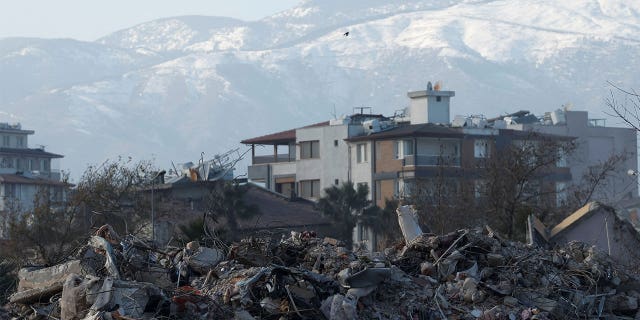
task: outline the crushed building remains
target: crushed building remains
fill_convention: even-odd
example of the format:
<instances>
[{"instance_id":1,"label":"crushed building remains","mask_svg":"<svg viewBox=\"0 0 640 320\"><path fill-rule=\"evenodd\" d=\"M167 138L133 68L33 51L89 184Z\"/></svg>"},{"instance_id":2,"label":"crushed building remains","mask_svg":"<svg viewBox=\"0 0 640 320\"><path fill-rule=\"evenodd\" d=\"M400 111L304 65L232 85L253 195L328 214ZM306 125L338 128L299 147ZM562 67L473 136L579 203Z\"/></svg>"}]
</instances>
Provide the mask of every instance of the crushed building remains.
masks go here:
<instances>
[{"instance_id":1,"label":"crushed building remains","mask_svg":"<svg viewBox=\"0 0 640 320\"><path fill-rule=\"evenodd\" d=\"M489 228L465 229L443 235L424 234L415 222L415 214L410 207L401 207L397 212L405 241L376 253L349 250L341 240L319 237L314 231L292 232L284 238L247 238L228 247L210 248L193 241L182 247L156 247L131 235L120 237L108 225L102 228L66 262L46 268L25 268L19 272L20 284L2 316L33 319L158 319L162 318L207 319L498 319L639 318L640 281L634 271L625 269L600 250L581 242L570 242L550 250L505 240Z\"/></svg>"}]
</instances>

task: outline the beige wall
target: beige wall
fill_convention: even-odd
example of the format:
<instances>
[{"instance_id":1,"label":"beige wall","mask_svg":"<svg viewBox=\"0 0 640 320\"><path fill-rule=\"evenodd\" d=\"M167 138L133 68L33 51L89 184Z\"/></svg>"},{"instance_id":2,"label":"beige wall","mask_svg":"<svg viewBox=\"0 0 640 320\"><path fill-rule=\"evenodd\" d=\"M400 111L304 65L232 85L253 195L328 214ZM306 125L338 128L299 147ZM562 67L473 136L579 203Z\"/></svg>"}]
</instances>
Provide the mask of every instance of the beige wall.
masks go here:
<instances>
[{"instance_id":1,"label":"beige wall","mask_svg":"<svg viewBox=\"0 0 640 320\"><path fill-rule=\"evenodd\" d=\"M376 173L387 172L396 172L402 170L402 159L394 159L394 140L386 140L384 141L376 141L376 166L375 171Z\"/></svg>"}]
</instances>

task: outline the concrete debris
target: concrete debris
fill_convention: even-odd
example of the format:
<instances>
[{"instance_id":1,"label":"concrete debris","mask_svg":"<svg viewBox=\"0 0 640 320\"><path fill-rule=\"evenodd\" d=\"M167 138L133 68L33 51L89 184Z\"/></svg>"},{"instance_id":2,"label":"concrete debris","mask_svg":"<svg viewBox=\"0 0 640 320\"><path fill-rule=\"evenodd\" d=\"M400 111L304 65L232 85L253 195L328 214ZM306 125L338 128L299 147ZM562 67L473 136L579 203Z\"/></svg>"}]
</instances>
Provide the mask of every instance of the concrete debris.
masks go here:
<instances>
[{"instance_id":1,"label":"concrete debris","mask_svg":"<svg viewBox=\"0 0 640 320\"><path fill-rule=\"evenodd\" d=\"M381 253L351 252L341 240L319 237L313 232L292 232L291 237L275 240L268 238L249 238L225 248L211 248L194 241L181 248L175 247L156 248L129 235L120 238L106 226L71 260L53 267L21 270L19 286L7 310L15 318L44 319L296 319L484 319L551 319L640 318L640 280L633 274L621 268L606 255L586 244L573 242L550 251L503 239L490 229L462 230L439 236L412 232L418 224L404 223L405 242Z\"/></svg>"}]
</instances>

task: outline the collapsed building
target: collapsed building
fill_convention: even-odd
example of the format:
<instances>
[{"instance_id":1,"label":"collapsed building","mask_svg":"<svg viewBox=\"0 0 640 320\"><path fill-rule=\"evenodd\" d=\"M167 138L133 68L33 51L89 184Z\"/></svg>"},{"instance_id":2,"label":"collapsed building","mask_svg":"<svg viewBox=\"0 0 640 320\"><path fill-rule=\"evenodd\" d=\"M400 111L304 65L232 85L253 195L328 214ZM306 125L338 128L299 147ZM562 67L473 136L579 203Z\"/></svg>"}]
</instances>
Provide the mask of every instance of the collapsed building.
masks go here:
<instances>
[{"instance_id":1,"label":"collapsed building","mask_svg":"<svg viewBox=\"0 0 640 320\"><path fill-rule=\"evenodd\" d=\"M121 237L107 224L88 237L87 243L59 265L43 268L23 268L18 274L20 282L8 305L0 313L4 317L39 319L203 319L421 319L520 319L639 318L640 281L637 277L637 269L625 269L601 251L585 243L573 242L548 249L505 240L489 228L466 229L439 236L422 232L418 226L415 212L406 205L397 211L404 241L376 253L348 250L340 240L319 236L315 231L292 231L288 237L277 238L249 237L228 247L205 247L195 241L180 247L154 247L150 242L128 235Z\"/></svg>"}]
</instances>

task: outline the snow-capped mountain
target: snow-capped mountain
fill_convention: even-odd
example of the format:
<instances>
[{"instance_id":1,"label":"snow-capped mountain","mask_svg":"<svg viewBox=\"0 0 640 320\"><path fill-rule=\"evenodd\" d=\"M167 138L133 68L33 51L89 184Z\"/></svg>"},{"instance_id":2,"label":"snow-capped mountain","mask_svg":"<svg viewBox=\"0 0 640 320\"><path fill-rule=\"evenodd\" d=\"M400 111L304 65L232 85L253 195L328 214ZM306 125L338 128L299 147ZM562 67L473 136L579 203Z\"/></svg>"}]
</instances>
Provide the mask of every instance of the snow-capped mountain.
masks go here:
<instances>
[{"instance_id":1,"label":"snow-capped mountain","mask_svg":"<svg viewBox=\"0 0 640 320\"><path fill-rule=\"evenodd\" d=\"M21 121L25 127L37 130L32 142L47 145L49 150L67 155L62 166L79 175L87 164L122 155L148 159L153 157L159 166L168 167L170 159L177 162L197 160L204 151L205 158L238 146L242 139L325 120L334 115L351 113L354 107L371 106L375 112L389 114L407 105L406 91L424 89L428 80L442 80L446 89L457 91L452 103L452 114L483 114L490 116L525 109L541 114L571 101L576 109L588 109L593 117L606 117L603 100L609 93L608 81L636 89L640 81L640 3L621 0L579 0L569 1L537 0L447 0L364 1L306 0L297 6L258 21L246 22L228 18L193 16L159 19L110 34L93 43L70 40L0 39L0 121ZM612 118L607 125L616 125Z\"/></svg>"}]
</instances>

